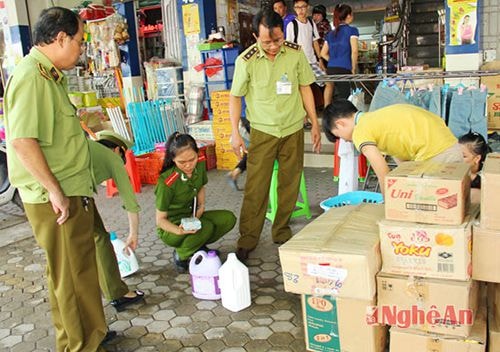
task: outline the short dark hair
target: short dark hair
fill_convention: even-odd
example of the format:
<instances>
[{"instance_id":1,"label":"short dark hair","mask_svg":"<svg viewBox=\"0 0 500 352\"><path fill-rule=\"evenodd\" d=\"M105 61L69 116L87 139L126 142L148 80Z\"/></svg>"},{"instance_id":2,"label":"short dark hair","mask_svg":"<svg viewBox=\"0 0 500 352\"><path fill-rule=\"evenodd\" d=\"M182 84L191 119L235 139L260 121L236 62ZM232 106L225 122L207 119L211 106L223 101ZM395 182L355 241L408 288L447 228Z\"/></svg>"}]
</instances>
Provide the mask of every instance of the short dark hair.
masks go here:
<instances>
[{"instance_id":1,"label":"short dark hair","mask_svg":"<svg viewBox=\"0 0 500 352\"><path fill-rule=\"evenodd\" d=\"M273 5L277 3L282 3L286 8L287 6L287 5L285 1L286 0L274 0L273 3Z\"/></svg>"},{"instance_id":2,"label":"short dark hair","mask_svg":"<svg viewBox=\"0 0 500 352\"><path fill-rule=\"evenodd\" d=\"M175 165L174 160L178 153L183 150L187 149L191 149L198 154L199 150L195 140L191 135L187 134L183 134L179 132L176 132L170 135L166 143L166 148L164 162L162 167L161 172L162 173L171 168Z\"/></svg>"},{"instance_id":3,"label":"short dark hair","mask_svg":"<svg viewBox=\"0 0 500 352\"><path fill-rule=\"evenodd\" d=\"M294 2L293 0L294 4L298 2L304 2L308 4L309 4L309 0L294 0Z\"/></svg>"},{"instance_id":4,"label":"short dark hair","mask_svg":"<svg viewBox=\"0 0 500 352\"><path fill-rule=\"evenodd\" d=\"M322 14L323 18L326 19L327 17L326 11L327 12L325 5L320 4L313 7L312 14L317 14L315 13Z\"/></svg>"},{"instance_id":5,"label":"short dark hair","mask_svg":"<svg viewBox=\"0 0 500 352\"><path fill-rule=\"evenodd\" d=\"M33 36L33 41L34 45L50 44L54 42L59 32L63 32L72 37L78 33L79 27L81 21L78 15L66 8L60 7L53 7L43 10L34 27Z\"/></svg>"},{"instance_id":6,"label":"short dark hair","mask_svg":"<svg viewBox=\"0 0 500 352\"><path fill-rule=\"evenodd\" d=\"M269 10L264 10L260 11L254 16L253 23L253 30L256 36L259 37L259 31L260 25L262 25L270 30L276 28L280 28L283 32L283 21L280 15L271 9L267 9Z\"/></svg>"},{"instance_id":7,"label":"short dark hair","mask_svg":"<svg viewBox=\"0 0 500 352\"><path fill-rule=\"evenodd\" d=\"M345 99L338 99L340 100L335 100L329 105L325 109L323 115L322 122L322 126L326 136L329 141L334 143L339 138L332 134L331 129L335 127L338 120L344 118L349 118L359 110L349 101Z\"/></svg>"}]
</instances>

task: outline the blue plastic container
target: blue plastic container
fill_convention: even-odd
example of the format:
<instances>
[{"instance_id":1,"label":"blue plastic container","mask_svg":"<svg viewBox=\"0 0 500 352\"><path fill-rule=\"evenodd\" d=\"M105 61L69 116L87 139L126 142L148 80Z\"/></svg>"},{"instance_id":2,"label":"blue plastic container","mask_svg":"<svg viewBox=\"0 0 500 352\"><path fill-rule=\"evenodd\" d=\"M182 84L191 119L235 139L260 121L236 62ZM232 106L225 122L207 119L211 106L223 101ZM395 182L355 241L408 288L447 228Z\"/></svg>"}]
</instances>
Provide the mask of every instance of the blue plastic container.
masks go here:
<instances>
[{"instance_id":1,"label":"blue plastic container","mask_svg":"<svg viewBox=\"0 0 500 352\"><path fill-rule=\"evenodd\" d=\"M362 203L383 203L383 197L381 193L372 192L364 191L353 191L329 198L321 202L320 205L321 208L326 211L334 207L340 207L348 205L356 205Z\"/></svg>"}]
</instances>

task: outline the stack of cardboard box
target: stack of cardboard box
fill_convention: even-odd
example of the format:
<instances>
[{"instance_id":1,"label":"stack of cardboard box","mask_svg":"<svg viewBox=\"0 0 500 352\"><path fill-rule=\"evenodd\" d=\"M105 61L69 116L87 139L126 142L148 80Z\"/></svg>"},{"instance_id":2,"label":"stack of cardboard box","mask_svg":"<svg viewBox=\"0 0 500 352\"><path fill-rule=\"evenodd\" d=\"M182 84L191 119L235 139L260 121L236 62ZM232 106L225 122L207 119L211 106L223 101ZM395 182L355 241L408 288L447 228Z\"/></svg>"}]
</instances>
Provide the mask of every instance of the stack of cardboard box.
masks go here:
<instances>
[{"instance_id":1,"label":"stack of cardboard box","mask_svg":"<svg viewBox=\"0 0 500 352\"><path fill-rule=\"evenodd\" d=\"M472 278L478 280L488 282L488 298L489 311L488 315L489 335L489 352L500 351L500 236L500 221L499 210L500 202L497 193L500 189L500 153L489 154L483 166L481 184L481 215L479 224L474 224L473 229L474 242L473 247L473 265Z\"/></svg>"},{"instance_id":2,"label":"stack of cardboard box","mask_svg":"<svg viewBox=\"0 0 500 352\"><path fill-rule=\"evenodd\" d=\"M232 149L230 140L231 134L231 125L229 111L229 99L230 93L229 89L224 91L215 91L211 93L211 104L213 112L212 130L216 144L216 149L217 169L232 169L237 165L238 160Z\"/></svg>"},{"instance_id":3,"label":"stack of cardboard box","mask_svg":"<svg viewBox=\"0 0 500 352\"><path fill-rule=\"evenodd\" d=\"M484 305L479 303L479 283L471 279L472 227L479 209L469 204L470 184L469 166L461 163L439 164L428 162L408 162L402 164L386 176L385 183L385 219L379 222L382 263L382 271L377 275L378 305L377 320L392 326L390 333L390 352L423 351L484 351L486 338L486 311Z\"/></svg>"},{"instance_id":4,"label":"stack of cardboard box","mask_svg":"<svg viewBox=\"0 0 500 352\"><path fill-rule=\"evenodd\" d=\"M375 275L380 269L381 262L377 222L383 218L384 205L364 204L357 206L348 206L333 209L323 214L305 227L291 239L279 248L280 259L284 280L285 291L301 294L302 302L306 347L308 351L382 352L385 348L386 336L386 328L375 321L372 314L376 309L376 286Z\"/></svg>"}]
</instances>

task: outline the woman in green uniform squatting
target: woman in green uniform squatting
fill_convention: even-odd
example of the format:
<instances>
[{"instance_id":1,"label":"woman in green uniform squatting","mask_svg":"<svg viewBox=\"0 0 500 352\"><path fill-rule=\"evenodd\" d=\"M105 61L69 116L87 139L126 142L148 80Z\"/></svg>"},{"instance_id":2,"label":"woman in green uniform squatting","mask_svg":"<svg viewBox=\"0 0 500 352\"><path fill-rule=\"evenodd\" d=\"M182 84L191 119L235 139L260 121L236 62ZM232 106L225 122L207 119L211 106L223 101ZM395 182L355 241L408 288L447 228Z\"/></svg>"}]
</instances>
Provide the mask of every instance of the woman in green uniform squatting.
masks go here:
<instances>
[{"instance_id":1,"label":"woman in green uniform squatting","mask_svg":"<svg viewBox=\"0 0 500 352\"><path fill-rule=\"evenodd\" d=\"M189 259L198 249L207 250L206 245L215 242L232 229L236 222L236 216L229 210L215 210L205 211L205 186L208 181L207 176L204 156L198 157L198 148L194 139L189 135L176 132L170 136L166 144L166 151L164 164L155 190L156 200L156 217L157 231L160 238L167 245L175 248L174 253L174 261L178 272L185 272L188 268ZM201 223L201 230L186 230L181 224L181 219L192 217L194 213ZM193 206L197 207L193 213Z\"/></svg>"}]
</instances>

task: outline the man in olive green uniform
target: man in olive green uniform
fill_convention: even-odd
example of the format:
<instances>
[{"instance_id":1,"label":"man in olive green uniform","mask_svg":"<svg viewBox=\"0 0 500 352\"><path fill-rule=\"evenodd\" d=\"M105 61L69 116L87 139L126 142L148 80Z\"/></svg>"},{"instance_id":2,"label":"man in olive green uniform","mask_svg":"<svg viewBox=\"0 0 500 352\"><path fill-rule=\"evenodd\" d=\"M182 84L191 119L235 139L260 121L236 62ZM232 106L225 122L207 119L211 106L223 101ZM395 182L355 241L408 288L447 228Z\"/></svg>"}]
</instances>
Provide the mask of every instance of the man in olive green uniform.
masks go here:
<instances>
[{"instance_id":1,"label":"man in olive green uniform","mask_svg":"<svg viewBox=\"0 0 500 352\"><path fill-rule=\"evenodd\" d=\"M96 255L93 235L94 219L94 203L91 197L93 192L88 145L76 116L76 112L67 95L65 79L61 70L71 69L78 62L83 38L83 25L77 15L67 9L56 7L43 10L34 30L34 48L18 65L11 76L6 88L4 103L6 124L9 176L12 184L18 188L37 242L46 252L48 285L52 316L56 332L56 348L58 352L95 351L104 351L100 345L107 331L97 277Z\"/></svg>"},{"instance_id":2,"label":"man in olive green uniform","mask_svg":"<svg viewBox=\"0 0 500 352\"><path fill-rule=\"evenodd\" d=\"M263 226L268 205L269 188L275 159L279 162L278 179L278 207L272 230L272 238L275 243L284 243L292 236L289 221L297 200L301 175L303 168L304 143L303 120L306 113L310 116L312 124L311 136L314 150L320 152L320 129L318 124L313 95L309 85L314 82L315 78L305 55L298 45L283 40L283 22L280 16L273 11L259 12L254 18L254 36L258 41L237 58L230 97L230 112L232 127L232 144L235 152L240 158L246 150L245 145L238 131L238 125L241 114L241 96L245 97L247 107L246 115L251 124L250 143L248 151L248 172L243 203L240 215L240 237L238 244L237 256L244 261L258 243Z\"/></svg>"}]
</instances>

